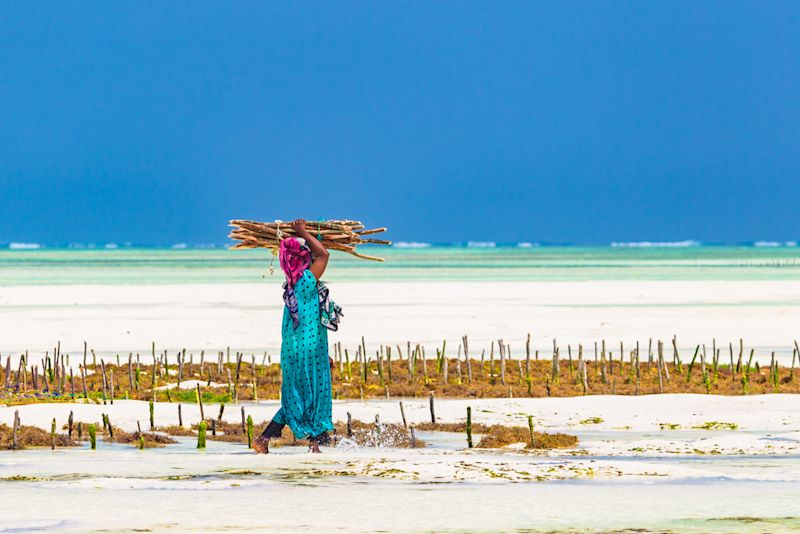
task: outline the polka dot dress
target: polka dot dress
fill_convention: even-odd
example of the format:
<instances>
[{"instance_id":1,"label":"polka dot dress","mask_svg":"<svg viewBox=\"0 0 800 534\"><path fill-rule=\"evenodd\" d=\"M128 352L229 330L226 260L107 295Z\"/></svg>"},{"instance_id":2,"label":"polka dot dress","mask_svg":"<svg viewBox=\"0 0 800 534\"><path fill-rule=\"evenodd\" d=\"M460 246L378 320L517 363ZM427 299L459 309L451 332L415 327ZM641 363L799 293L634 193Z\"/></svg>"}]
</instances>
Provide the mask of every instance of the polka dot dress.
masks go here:
<instances>
[{"instance_id":1,"label":"polka dot dress","mask_svg":"<svg viewBox=\"0 0 800 534\"><path fill-rule=\"evenodd\" d=\"M299 325L294 329L288 308L284 308L282 327L281 364L282 374L281 399L281 407L273 419L276 423L287 424L298 439L317 436L323 432L333 430L332 416L331 379L329 363L327 329L323 327L320 321L320 312L316 279L308 268L302 275L295 286L295 292L298 304Z\"/></svg>"}]
</instances>

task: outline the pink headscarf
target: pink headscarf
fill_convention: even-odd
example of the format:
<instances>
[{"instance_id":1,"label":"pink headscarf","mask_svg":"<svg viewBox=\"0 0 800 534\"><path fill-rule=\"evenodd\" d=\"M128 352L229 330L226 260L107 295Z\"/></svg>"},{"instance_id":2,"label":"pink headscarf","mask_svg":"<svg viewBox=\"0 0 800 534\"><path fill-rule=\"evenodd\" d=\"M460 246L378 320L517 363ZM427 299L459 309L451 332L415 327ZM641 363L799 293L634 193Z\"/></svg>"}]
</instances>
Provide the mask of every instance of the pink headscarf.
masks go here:
<instances>
[{"instance_id":1,"label":"pink headscarf","mask_svg":"<svg viewBox=\"0 0 800 534\"><path fill-rule=\"evenodd\" d=\"M312 260L310 248L301 240L297 238L291 237L282 240L280 245L279 256L279 262L281 267L285 274L289 286L293 288L305 270L310 266Z\"/></svg>"}]
</instances>

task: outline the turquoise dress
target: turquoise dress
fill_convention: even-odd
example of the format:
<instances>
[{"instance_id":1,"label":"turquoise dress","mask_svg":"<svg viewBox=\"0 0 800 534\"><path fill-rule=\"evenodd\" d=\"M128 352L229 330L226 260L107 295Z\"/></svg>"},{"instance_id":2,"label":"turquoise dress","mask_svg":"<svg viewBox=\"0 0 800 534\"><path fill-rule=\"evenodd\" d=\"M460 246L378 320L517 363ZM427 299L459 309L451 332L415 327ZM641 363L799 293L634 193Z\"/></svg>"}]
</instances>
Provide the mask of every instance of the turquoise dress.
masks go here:
<instances>
[{"instance_id":1,"label":"turquoise dress","mask_svg":"<svg viewBox=\"0 0 800 534\"><path fill-rule=\"evenodd\" d=\"M303 273L294 288L298 306L299 325L294 328L288 307L284 307L280 361L282 372L281 407L272 420L280 424L288 424L297 439L317 436L326 431L333 431L332 416L331 376L329 363L327 329L321 324L319 299L316 279L308 268Z\"/></svg>"}]
</instances>

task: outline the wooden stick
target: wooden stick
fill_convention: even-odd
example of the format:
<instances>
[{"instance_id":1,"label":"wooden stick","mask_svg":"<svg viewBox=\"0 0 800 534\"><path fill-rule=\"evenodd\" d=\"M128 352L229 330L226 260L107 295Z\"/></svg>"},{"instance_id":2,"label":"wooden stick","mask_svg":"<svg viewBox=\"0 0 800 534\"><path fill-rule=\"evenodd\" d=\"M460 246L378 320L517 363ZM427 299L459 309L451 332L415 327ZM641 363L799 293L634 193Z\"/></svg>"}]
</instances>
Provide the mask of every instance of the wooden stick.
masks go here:
<instances>
[{"instance_id":1,"label":"wooden stick","mask_svg":"<svg viewBox=\"0 0 800 534\"><path fill-rule=\"evenodd\" d=\"M110 404L113 405L114 403L114 377L113 368L110 372L109 378L110 392Z\"/></svg>"},{"instance_id":2,"label":"wooden stick","mask_svg":"<svg viewBox=\"0 0 800 534\"><path fill-rule=\"evenodd\" d=\"M470 406L467 406L467 415L465 428L467 437L467 442L468 448L473 448L472 429L472 410Z\"/></svg>"},{"instance_id":3,"label":"wooden stick","mask_svg":"<svg viewBox=\"0 0 800 534\"><path fill-rule=\"evenodd\" d=\"M502 339L498 339L498 346L500 354L500 364L501 384L506 386L505 373L505 369L506 365L505 361L506 357L506 347Z\"/></svg>"},{"instance_id":4,"label":"wooden stick","mask_svg":"<svg viewBox=\"0 0 800 534\"><path fill-rule=\"evenodd\" d=\"M387 228L365 229L359 221L308 221L308 225L312 233L316 232L322 243L327 249L342 251L359 258L375 261L383 261L382 258L362 254L356 251L356 246L367 244L378 244L389 245L390 241L382 239L364 238L364 236L384 232ZM257 248L261 247L275 250L279 247L281 238L296 236L292 223L275 222L267 223L245 220L231 220L230 225L234 228L228 236L239 242L229 248L238 249Z\"/></svg>"},{"instance_id":5,"label":"wooden stick","mask_svg":"<svg viewBox=\"0 0 800 534\"><path fill-rule=\"evenodd\" d=\"M526 353L525 376L527 380L530 376L530 369L531 339L531 335L532 334L528 333L526 343Z\"/></svg>"},{"instance_id":6,"label":"wooden stick","mask_svg":"<svg viewBox=\"0 0 800 534\"><path fill-rule=\"evenodd\" d=\"M404 411L404 406L402 401L400 401L399 404L403 426L406 430L408 428Z\"/></svg>"},{"instance_id":7,"label":"wooden stick","mask_svg":"<svg viewBox=\"0 0 800 534\"><path fill-rule=\"evenodd\" d=\"M85 365L80 366L82 382L84 398L88 400L88 394L86 382Z\"/></svg>"},{"instance_id":8,"label":"wooden stick","mask_svg":"<svg viewBox=\"0 0 800 534\"><path fill-rule=\"evenodd\" d=\"M15 409L14 415L12 431L12 450L16 450L19 448L18 439L18 431L20 424L19 411Z\"/></svg>"},{"instance_id":9,"label":"wooden stick","mask_svg":"<svg viewBox=\"0 0 800 534\"><path fill-rule=\"evenodd\" d=\"M103 359L101 359L102 382L103 400L104 406L107 402L107 379L105 369L105 365Z\"/></svg>"},{"instance_id":10,"label":"wooden stick","mask_svg":"<svg viewBox=\"0 0 800 534\"><path fill-rule=\"evenodd\" d=\"M466 364L467 370L467 378L468 384L472 384L472 373L471 362L469 357L469 353L468 336L465 334L462 338L462 342L464 350L464 359Z\"/></svg>"},{"instance_id":11,"label":"wooden stick","mask_svg":"<svg viewBox=\"0 0 800 534\"><path fill-rule=\"evenodd\" d=\"M527 418L530 437L530 444L531 448L535 448L535 438L534 429L533 418L530 414Z\"/></svg>"},{"instance_id":12,"label":"wooden stick","mask_svg":"<svg viewBox=\"0 0 800 534\"><path fill-rule=\"evenodd\" d=\"M206 445L206 441L207 423L203 420L201 420L198 425L198 436L197 449L205 449Z\"/></svg>"},{"instance_id":13,"label":"wooden stick","mask_svg":"<svg viewBox=\"0 0 800 534\"><path fill-rule=\"evenodd\" d=\"M197 401L199 406L201 421L205 419L204 415L204 411L201 392L200 385L198 382L196 385L196 391Z\"/></svg>"}]
</instances>

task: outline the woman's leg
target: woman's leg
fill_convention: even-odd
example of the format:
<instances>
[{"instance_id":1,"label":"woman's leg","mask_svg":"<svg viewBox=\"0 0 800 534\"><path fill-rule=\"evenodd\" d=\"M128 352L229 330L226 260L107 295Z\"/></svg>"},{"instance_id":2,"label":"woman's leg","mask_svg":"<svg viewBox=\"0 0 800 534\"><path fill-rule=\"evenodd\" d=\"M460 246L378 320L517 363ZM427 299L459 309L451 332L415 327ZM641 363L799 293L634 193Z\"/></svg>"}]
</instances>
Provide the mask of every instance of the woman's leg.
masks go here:
<instances>
[{"instance_id":1,"label":"woman's leg","mask_svg":"<svg viewBox=\"0 0 800 534\"><path fill-rule=\"evenodd\" d=\"M269 452L268 445L269 439L280 437L282 431L285 425L284 423L278 423L273 419L267 426L260 436L254 441L253 446L254 450L259 453L265 454Z\"/></svg>"},{"instance_id":2,"label":"woman's leg","mask_svg":"<svg viewBox=\"0 0 800 534\"><path fill-rule=\"evenodd\" d=\"M319 448L321 446L330 446L331 440L329 434L325 431L315 437L309 438L309 452L315 453L319 453L321 452Z\"/></svg>"}]
</instances>

